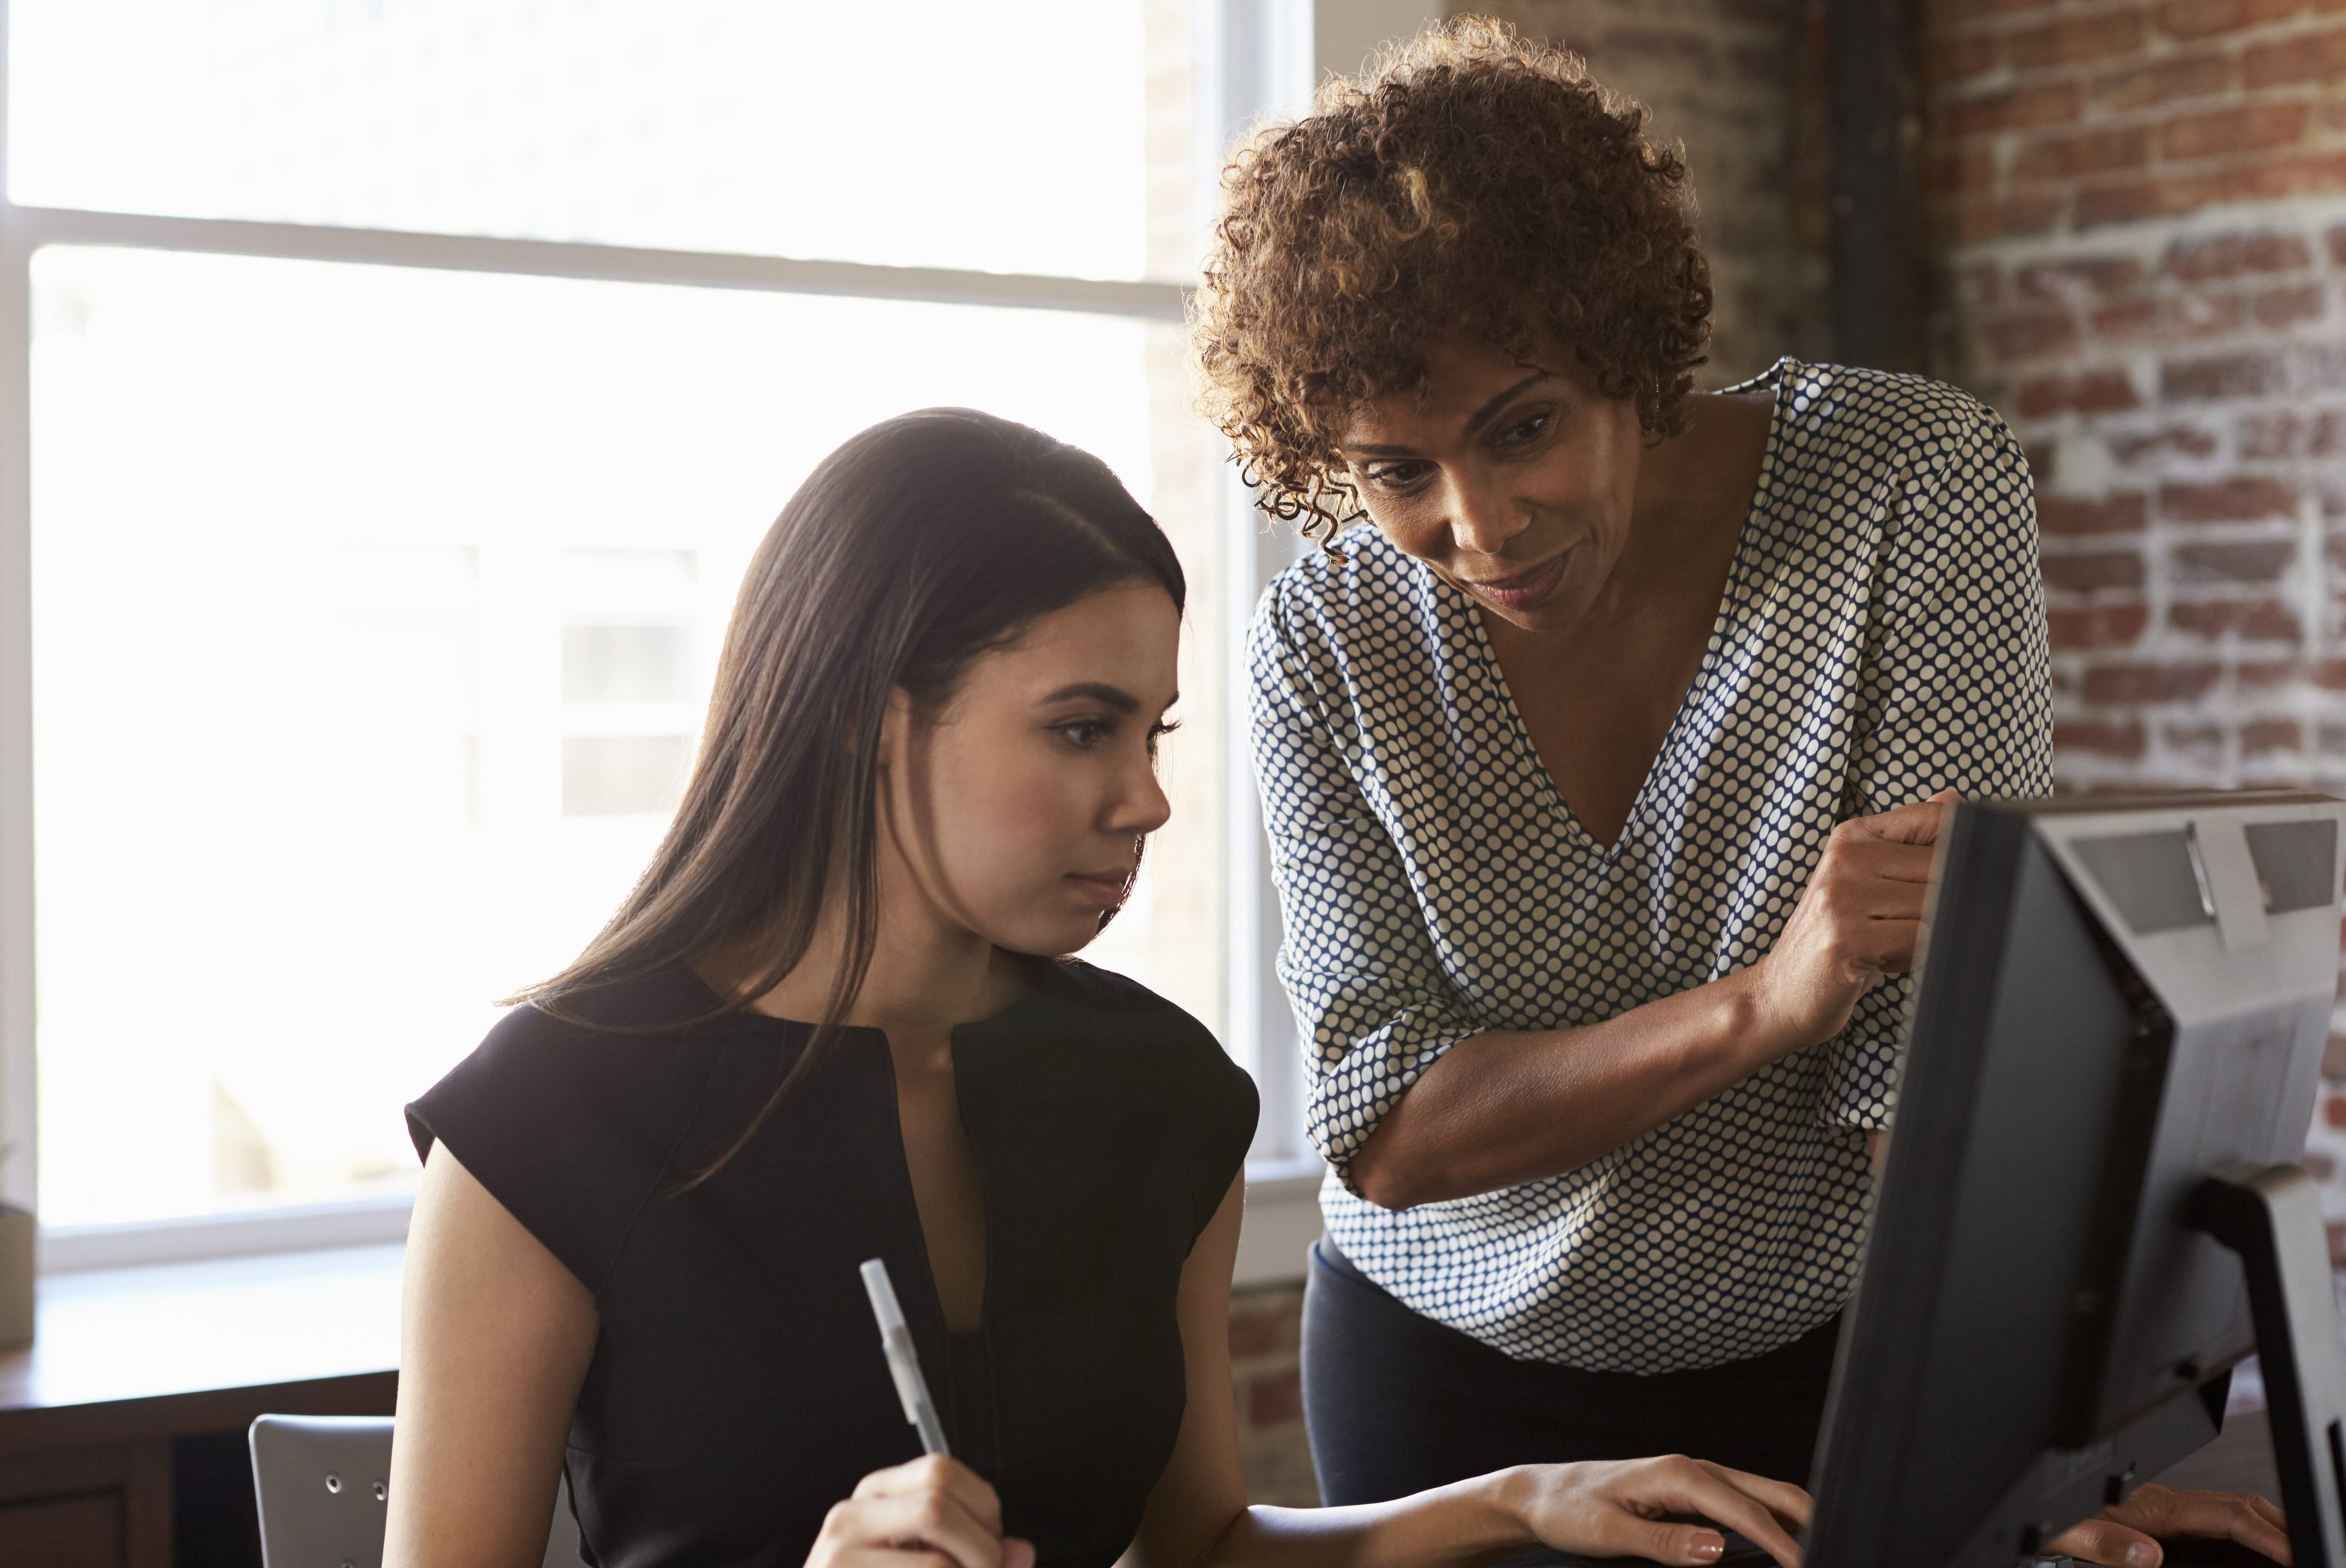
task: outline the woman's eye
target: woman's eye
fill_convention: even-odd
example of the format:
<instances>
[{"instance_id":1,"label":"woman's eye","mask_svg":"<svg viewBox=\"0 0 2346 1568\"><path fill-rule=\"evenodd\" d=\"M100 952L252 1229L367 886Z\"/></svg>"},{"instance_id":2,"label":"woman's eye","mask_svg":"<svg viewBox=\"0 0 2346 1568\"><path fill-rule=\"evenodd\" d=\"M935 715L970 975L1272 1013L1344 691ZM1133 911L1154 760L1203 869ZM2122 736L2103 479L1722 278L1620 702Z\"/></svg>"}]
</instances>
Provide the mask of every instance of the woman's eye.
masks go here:
<instances>
[{"instance_id":1,"label":"woman's eye","mask_svg":"<svg viewBox=\"0 0 2346 1568\"><path fill-rule=\"evenodd\" d=\"M1412 462L1372 464L1361 471L1362 478L1369 484L1380 489L1393 490L1404 488L1422 477L1426 465L1421 463Z\"/></svg>"},{"instance_id":2,"label":"woman's eye","mask_svg":"<svg viewBox=\"0 0 2346 1568\"><path fill-rule=\"evenodd\" d=\"M1162 738L1180 728L1180 721L1175 720L1154 724L1148 733L1148 749L1152 759L1157 756L1159 743Z\"/></svg>"},{"instance_id":3,"label":"woman's eye","mask_svg":"<svg viewBox=\"0 0 2346 1568\"><path fill-rule=\"evenodd\" d=\"M1056 731L1067 738L1077 747L1087 749L1096 746L1108 732L1110 726L1102 720L1085 719L1054 727Z\"/></svg>"},{"instance_id":4,"label":"woman's eye","mask_svg":"<svg viewBox=\"0 0 2346 1568\"><path fill-rule=\"evenodd\" d=\"M1552 411L1542 411L1504 429L1497 439L1500 445L1521 445L1535 440L1545 432L1555 417Z\"/></svg>"}]
</instances>

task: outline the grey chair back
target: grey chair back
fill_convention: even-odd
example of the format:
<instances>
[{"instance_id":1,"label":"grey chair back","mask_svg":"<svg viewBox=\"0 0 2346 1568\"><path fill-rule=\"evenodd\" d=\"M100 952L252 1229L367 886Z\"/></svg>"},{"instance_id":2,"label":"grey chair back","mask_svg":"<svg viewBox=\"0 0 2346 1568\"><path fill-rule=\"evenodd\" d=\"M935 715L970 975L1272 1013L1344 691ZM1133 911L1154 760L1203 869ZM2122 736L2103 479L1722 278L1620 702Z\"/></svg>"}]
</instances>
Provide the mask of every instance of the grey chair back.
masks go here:
<instances>
[{"instance_id":1,"label":"grey chair back","mask_svg":"<svg viewBox=\"0 0 2346 1568\"><path fill-rule=\"evenodd\" d=\"M390 1418L262 1415L251 1422L250 1441L260 1518L264 1568L382 1568L393 1423ZM556 1500L543 1568L577 1568L581 1561L565 1481Z\"/></svg>"}]
</instances>

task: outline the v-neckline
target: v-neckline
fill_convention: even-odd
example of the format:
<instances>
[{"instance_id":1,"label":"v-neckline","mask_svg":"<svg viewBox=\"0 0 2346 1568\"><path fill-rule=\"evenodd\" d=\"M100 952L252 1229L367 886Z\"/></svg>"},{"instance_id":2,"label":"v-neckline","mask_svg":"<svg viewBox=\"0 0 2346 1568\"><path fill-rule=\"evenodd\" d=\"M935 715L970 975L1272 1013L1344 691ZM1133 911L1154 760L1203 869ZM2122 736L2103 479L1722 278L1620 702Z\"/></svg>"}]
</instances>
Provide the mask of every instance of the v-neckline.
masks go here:
<instances>
[{"instance_id":1,"label":"v-neckline","mask_svg":"<svg viewBox=\"0 0 2346 1568\"><path fill-rule=\"evenodd\" d=\"M964 1034L994 1029L1048 995L1053 977L1047 960L1030 963L1031 985L1003 1007L983 1018L951 1025L948 1037L954 1069L954 1099L979 1178L979 1209L986 1233L978 1315L970 1329L955 1329L946 1311L932 1260L903 1133L901 1087L892 1050L884 1030L873 1025L842 1024L839 1040L841 1047L861 1042L877 1051L883 1074L898 1204L913 1245L910 1248L919 1269L921 1293L939 1329L952 1341L983 1339L988 1329L996 1291L997 1257L995 1222L979 1144L970 1134L966 1112ZM741 1007L727 1016L803 1032L811 1036L816 1024ZM695 986L714 1000L721 1000L718 992L688 968Z\"/></svg>"},{"instance_id":2,"label":"v-neckline","mask_svg":"<svg viewBox=\"0 0 2346 1568\"><path fill-rule=\"evenodd\" d=\"M1599 841L1575 810L1540 754L1508 684L1495 648L1471 597L1430 572L1426 575L1462 600L1471 647L1476 652L1505 712L1522 764L1534 775L1566 827L1602 863L1614 860L1635 833L1662 776L1714 677L1737 606L1740 604L1753 542L1753 524L1770 499L1785 411L1785 393L1794 380L1795 361L1784 357L1755 382L1773 380L1768 432L1751 496L1739 524L1735 549L1700 661L1638 786L1617 836L1608 844Z\"/></svg>"}]
</instances>

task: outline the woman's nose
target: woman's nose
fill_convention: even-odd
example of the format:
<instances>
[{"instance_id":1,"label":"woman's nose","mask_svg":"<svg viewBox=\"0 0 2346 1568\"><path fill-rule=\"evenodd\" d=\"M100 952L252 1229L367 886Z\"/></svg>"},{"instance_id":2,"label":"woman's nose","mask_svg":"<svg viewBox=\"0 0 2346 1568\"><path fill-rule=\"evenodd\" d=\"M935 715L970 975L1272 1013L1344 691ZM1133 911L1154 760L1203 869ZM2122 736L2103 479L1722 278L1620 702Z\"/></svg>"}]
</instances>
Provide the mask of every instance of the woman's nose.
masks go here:
<instances>
[{"instance_id":1,"label":"woman's nose","mask_svg":"<svg viewBox=\"0 0 2346 1568\"><path fill-rule=\"evenodd\" d=\"M1111 814L1107 828L1112 833L1144 836L1164 826L1171 815L1170 804L1158 778L1154 758L1134 769Z\"/></svg>"},{"instance_id":2,"label":"woman's nose","mask_svg":"<svg viewBox=\"0 0 2346 1568\"><path fill-rule=\"evenodd\" d=\"M1467 483L1453 485L1450 532L1454 545L1461 552L1497 555L1529 520L1520 509L1511 504L1504 490Z\"/></svg>"}]
</instances>

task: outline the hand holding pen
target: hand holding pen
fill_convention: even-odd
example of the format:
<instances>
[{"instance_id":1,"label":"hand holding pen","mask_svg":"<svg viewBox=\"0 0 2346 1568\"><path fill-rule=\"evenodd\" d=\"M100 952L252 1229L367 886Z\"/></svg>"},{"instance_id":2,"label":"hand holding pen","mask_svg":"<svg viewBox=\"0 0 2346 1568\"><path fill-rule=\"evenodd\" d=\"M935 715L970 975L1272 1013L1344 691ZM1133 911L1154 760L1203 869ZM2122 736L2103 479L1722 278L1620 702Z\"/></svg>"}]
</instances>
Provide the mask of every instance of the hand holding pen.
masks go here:
<instances>
[{"instance_id":1,"label":"hand holding pen","mask_svg":"<svg viewBox=\"0 0 2346 1568\"><path fill-rule=\"evenodd\" d=\"M927 1457L867 1474L849 1498L831 1507L807 1562L810 1568L934 1568L942 1558L944 1568L1035 1568L1035 1547L1026 1541L1003 1536L1000 1501L993 1486L945 1451L945 1441L884 1265L876 1259L863 1265L863 1276L907 1421L920 1431Z\"/></svg>"}]
</instances>

